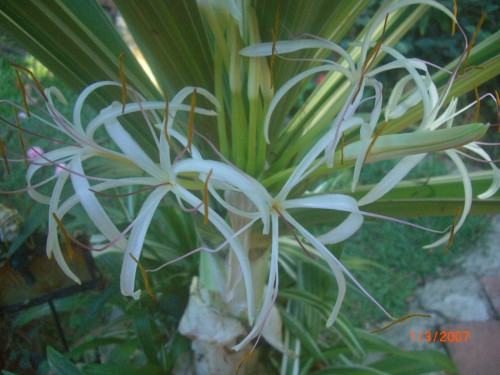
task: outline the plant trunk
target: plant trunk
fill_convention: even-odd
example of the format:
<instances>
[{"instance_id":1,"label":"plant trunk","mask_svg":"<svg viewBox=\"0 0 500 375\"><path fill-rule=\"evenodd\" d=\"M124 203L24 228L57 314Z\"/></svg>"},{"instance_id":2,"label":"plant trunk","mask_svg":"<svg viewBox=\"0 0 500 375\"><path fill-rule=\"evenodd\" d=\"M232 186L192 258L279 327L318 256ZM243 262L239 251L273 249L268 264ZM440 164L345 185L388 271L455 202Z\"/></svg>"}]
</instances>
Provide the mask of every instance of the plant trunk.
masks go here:
<instances>
[{"instance_id":1,"label":"plant trunk","mask_svg":"<svg viewBox=\"0 0 500 375\"><path fill-rule=\"evenodd\" d=\"M231 349L250 332L250 328L247 323L247 307L245 286L237 259L232 251L222 250L216 253L202 252L200 259L200 276L194 278L191 285L188 305L180 323L179 332L191 340L191 352L178 360L174 374L179 375L216 375L234 374L238 371L239 375L259 373L258 353L249 354L253 345L248 345L237 353ZM250 261L256 309L259 309L267 277L269 240L261 235L258 229L251 228L238 236L239 241L243 244ZM196 223L200 244L209 248L215 248L226 240L203 223ZM237 193L231 193L226 195L228 202L240 210L251 212L256 210L244 195ZM249 222L240 216L230 214L231 227L235 233Z\"/></svg>"}]
</instances>

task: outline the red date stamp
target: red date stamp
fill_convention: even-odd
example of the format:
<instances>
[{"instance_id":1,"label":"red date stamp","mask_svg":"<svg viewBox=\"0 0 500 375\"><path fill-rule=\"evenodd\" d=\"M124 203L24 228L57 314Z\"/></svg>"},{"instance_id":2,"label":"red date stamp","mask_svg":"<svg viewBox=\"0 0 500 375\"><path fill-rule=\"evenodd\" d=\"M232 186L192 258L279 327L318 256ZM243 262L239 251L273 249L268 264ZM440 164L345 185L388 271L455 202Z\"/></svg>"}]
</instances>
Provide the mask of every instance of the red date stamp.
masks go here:
<instances>
[{"instance_id":1,"label":"red date stamp","mask_svg":"<svg viewBox=\"0 0 500 375\"><path fill-rule=\"evenodd\" d=\"M414 342L424 342L428 343L435 342L447 343L458 342L456 343L469 341L470 331L424 331L420 332L410 331L411 341Z\"/></svg>"}]
</instances>

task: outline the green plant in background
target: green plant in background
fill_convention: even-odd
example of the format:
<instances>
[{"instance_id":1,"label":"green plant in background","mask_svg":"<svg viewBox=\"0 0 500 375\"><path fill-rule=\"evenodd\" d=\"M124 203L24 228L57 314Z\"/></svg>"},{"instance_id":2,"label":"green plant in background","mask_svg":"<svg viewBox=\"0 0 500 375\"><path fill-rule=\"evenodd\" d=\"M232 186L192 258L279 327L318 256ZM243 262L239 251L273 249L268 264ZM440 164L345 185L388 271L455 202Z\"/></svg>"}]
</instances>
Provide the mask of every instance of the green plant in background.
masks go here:
<instances>
[{"instance_id":1,"label":"green plant in background","mask_svg":"<svg viewBox=\"0 0 500 375\"><path fill-rule=\"evenodd\" d=\"M368 1L318 1L306 10L301 2L203 1L115 1L156 79L156 86L148 78L98 4L67 1L19 3L5 0L0 6L0 20L41 61L80 93L69 120L57 108L66 101L57 88L40 89L21 106L5 102L39 120L36 128L21 127L15 121L4 119L26 146L14 156L2 149L5 168L16 162L28 164L25 190L33 199L48 206L47 253L53 255L68 277L79 281L66 261L71 251L69 228L89 219L86 230L93 234L92 250L110 250L97 257L117 274L116 255L121 254L120 288L123 295L141 298L135 282L138 269L150 301L116 300L117 283L90 304L96 310L112 297L116 316L104 324L130 331L125 320L130 315L143 357L134 356L127 335L114 328L112 340L90 338L64 357L52 349L48 350L48 365L80 371L65 358L77 359L88 348L111 344L123 351L118 357L154 372L197 373L306 373L316 366L317 373L359 371L418 373L435 370L454 371L452 364L438 352L404 353L356 329L339 313L348 282L361 291L388 317L398 323L348 271L362 263L341 262L339 245L360 229L366 218L384 219L441 235L430 246L448 249L470 212L485 214L499 212L500 171L478 141L490 127L477 122L480 103L487 98L498 101L492 93L479 96L477 86L498 75L498 32L478 44L461 29L453 12L434 1L385 1L351 44L341 43L358 15L368 6ZM443 68L403 54L393 47L431 7L443 13L464 43L463 53ZM455 164L459 175L431 176L421 181L402 181L430 153L443 152ZM443 231L422 227L397 218L430 215L451 215L450 226ZM395 160L386 175L373 182L363 178L365 166L387 160ZM51 128L52 150L26 152L43 128ZM474 153L489 165L489 171L471 173L461 158ZM293 108L309 79L327 74L299 108ZM165 304L174 304L176 295L187 308L168 323ZM85 366L84 371L124 370L109 359L102 367ZM367 351L383 351L388 358L366 364ZM476 100L460 107L456 97L475 90ZM16 65L20 80L38 82L31 72ZM27 103L35 97L47 107L34 114ZM99 111L92 119L81 120L88 104ZM384 76L397 75L395 87L384 87ZM189 285L189 298L175 290L177 284ZM277 351L255 353L258 344L271 346ZM191 340L189 345L174 332L178 323L180 333ZM461 115L468 111L476 112L471 120Z\"/></svg>"}]
</instances>

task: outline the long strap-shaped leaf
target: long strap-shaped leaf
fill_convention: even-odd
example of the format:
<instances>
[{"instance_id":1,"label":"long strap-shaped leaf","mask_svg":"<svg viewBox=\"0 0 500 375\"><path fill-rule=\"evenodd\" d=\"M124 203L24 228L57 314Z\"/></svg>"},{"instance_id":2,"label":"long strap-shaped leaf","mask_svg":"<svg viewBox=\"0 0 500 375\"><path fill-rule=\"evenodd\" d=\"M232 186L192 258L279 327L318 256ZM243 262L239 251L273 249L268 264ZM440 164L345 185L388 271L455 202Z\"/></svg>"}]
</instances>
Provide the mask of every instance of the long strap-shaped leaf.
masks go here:
<instances>
[{"instance_id":1,"label":"long strap-shaped leaf","mask_svg":"<svg viewBox=\"0 0 500 375\"><path fill-rule=\"evenodd\" d=\"M193 86L202 87L212 91L213 81L213 58L206 32L195 1L191 0L178 0L168 1L146 0L137 1L118 0L114 1L125 20L130 30L151 68L161 88L170 92L176 92L186 86Z\"/></svg>"},{"instance_id":2,"label":"long strap-shaped leaf","mask_svg":"<svg viewBox=\"0 0 500 375\"><path fill-rule=\"evenodd\" d=\"M118 58L121 52L125 52L124 69L127 82L149 99L159 98L159 94L109 19L95 0L81 1L61 0L49 1L37 0L27 1L5 0L0 3L0 24L14 35L19 41L26 48L51 71L76 91L80 91L90 84L103 80L120 81ZM119 89L99 91L88 100L98 109L120 98ZM150 143L143 132L132 130L138 141L145 145Z\"/></svg>"},{"instance_id":3,"label":"long strap-shaped leaf","mask_svg":"<svg viewBox=\"0 0 500 375\"><path fill-rule=\"evenodd\" d=\"M121 52L125 52L124 66L127 81L140 92L147 97L153 98L158 97L158 93L115 28L96 1L92 0L83 2L75 1L47 1L35 0L27 2L21 2L13 0L8 0L0 2L0 20L3 26L15 36L30 52L53 72L79 92L91 83L102 80L111 80L120 81L118 59Z\"/></svg>"}]
</instances>

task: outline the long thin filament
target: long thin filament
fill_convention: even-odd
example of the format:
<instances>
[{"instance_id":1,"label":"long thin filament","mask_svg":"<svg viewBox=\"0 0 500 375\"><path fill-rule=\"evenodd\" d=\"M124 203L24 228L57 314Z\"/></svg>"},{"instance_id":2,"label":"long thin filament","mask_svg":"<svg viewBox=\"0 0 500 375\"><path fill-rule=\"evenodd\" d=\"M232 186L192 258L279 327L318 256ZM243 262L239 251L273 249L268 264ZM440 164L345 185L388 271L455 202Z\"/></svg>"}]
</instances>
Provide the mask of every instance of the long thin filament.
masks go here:
<instances>
[{"instance_id":1,"label":"long thin filament","mask_svg":"<svg viewBox=\"0 0 500 375\"><path fill-rule=\"evenodd\" d=\"M372 331L370 332L374 334L379 333L397 324L405 321L411 318L416 317L424 317L429 318L432 316L428 314L411 313L395 320L387 325L381 328Z\"/></svg>"}]
</instances>

